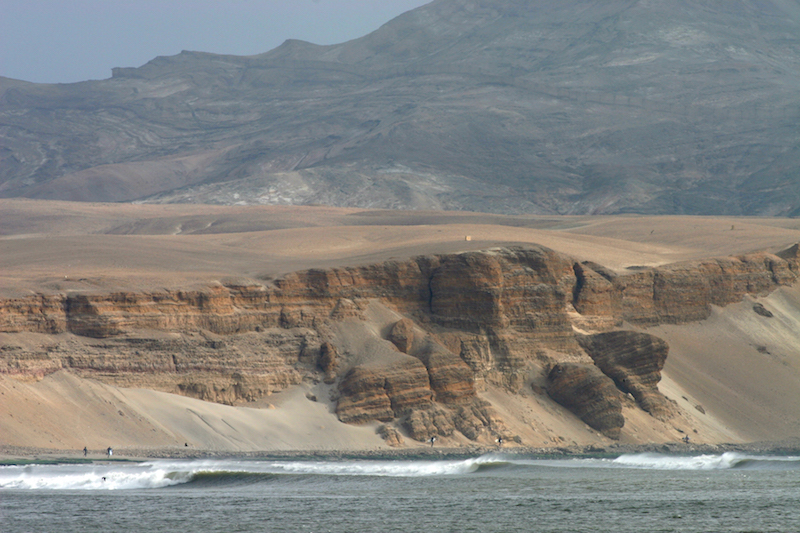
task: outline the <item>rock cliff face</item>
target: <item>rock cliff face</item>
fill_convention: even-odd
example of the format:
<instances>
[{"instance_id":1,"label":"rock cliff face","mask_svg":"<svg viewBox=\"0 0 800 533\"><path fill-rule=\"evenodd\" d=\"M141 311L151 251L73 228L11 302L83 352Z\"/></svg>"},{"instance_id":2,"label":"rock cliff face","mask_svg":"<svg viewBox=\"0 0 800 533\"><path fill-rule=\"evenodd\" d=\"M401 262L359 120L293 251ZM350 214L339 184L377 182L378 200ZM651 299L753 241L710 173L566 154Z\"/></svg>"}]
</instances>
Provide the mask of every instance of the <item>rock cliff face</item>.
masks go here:
<instances>
[{"instance_id":1,"label":"rock cliff face","mask_svg":"<svg viewBox=\"0 0 800 533\"><path fill-rule=\"evenodd\" d=\"M559 363L554 366L548 375L548 383L547 392L554 400L570 410L590 426L612 439L618 439L624 423L620 394L612 380L596 367L577 363Z\"/></svg>"},{"instance_id":2,"label":"rock cliff face","mask_svg":"<svg viewBox=\"0 0 800 533\"><path fill-rule=\"evenodd\" d=\"M667 418L671 412L669 402L657 389L657 385L661 378L660 373L667 358L669 347L666 342L657 337L642 333L627 331L615 331L579 337L578 341L594 361L595 365L606 375L612 379L618 389L633 396L642 409L657 417Z\"/></svg>"},{"instance_id":3,"label":"rock cliff face","mask_svg":"<svg viewBox=\"0 0 800 533\"><path fill-rule=\"evenodd\" d=\"M641 269L620 275L593 263L583 263L539 246L429 256L358 267L295 272L266 286L255 282L216 283L204 289L182 291L46 294L0 301L0 372L31 380L62 369L123 386L147 387L227 403L253 400L309 378L330 383L338 417L346 423L383 422L417 440L459 433L469 439L492 443L496 437L512 438L494 407L480 396L486 382L503 386L512 392L522 390L534 375L547 379L549 396L573 410L583 421L610 437L618 436L623 423L616 395L630 392L644 411L665 420L675 409L656 389L669 347L651 335L613 330L624 321L641 325L688 322L709 317L711 305L724 305L795 282L800 271L797 246L776 255L763 253ZM342 346L330 326L344 321L369 322L370 302L378 302L401 318L375 325L375 341L356 353ZM577 335L573 326L591 330L588 335ZM383 431L396 444L396 431Z\"/></svg>"},{"instance_id":4,"label":"rock cliff face","mask_svg":"<svg viewBox=\"0 0 800 533\"><path fill-rule=\"evenodd\" d=\"M779 285L790 285L796 281L798 274L796 253L790 249L781 254L786 257L764 253L681 263L650 269L644 269L620 276L591 263L575 264L576 281L574 304L576 310L584 315L613 316L639 325L653 325L661 323L679 324L709 318L712 305L722 306L739 301L747 294L765 294Z\"/></svg>"},{"instance_id":5,"label":"rock cliff face","mask_svg":"<svg viewBox=\"0 0 800 533\"><path fill-rule=\"evenodd\" d=\"M388 421L405 416L414 408L427 408L432 406L433 396L426 369L418 359L411 357L398 355L396 359L387 364L355 366L345 375L340 385L341 396L337 408L337 414L342 421L352 423L366 422L373 420Z\"/></svg>"},{"instance_id":6,"label":"rock cliff face","mask_svg":"<svg viewBox=\"0 0 800 533\"><path fill-rule=\"evenodd\" d=\"M27 340L19 343L13 335L6 335L0 350L0 372L23 379L39 379L45 375L65 369L118 386L150 388L183 394L209 401L228 404L255 400L300 382L306 368L313 368L313 362L321 347L317 332L300 328L289 330L274 328L268 330L224 337L205 332L170 333L148 332L98 340L65 335L39 337L32 343Z\"/></svg>"}]
</instances>

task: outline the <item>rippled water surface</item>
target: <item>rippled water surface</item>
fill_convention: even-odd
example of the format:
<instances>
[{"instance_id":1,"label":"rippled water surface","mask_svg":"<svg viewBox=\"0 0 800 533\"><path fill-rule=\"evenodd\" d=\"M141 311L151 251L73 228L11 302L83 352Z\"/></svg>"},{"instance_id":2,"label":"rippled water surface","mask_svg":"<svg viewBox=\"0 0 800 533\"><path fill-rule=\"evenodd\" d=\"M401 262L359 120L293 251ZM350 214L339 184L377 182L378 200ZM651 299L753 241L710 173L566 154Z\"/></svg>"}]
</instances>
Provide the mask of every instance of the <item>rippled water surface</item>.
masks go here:
<instances>
[{"instance_id":1,"label":"rippled water surface","mask_svg":"<svg viewBox=\"0 0 800 533\"><path fill-rule=\"evenodd\" d=\"M615 459L534 459L489 455L467 460L313 461L196 460L70 465L0 466L0 532L58 532L140 531L273 532L410 532L518 532L595 531L641 532L676 531L800 531L800 458L727 454L698 456L624 455Z\"/></svg>"}]
</instances>

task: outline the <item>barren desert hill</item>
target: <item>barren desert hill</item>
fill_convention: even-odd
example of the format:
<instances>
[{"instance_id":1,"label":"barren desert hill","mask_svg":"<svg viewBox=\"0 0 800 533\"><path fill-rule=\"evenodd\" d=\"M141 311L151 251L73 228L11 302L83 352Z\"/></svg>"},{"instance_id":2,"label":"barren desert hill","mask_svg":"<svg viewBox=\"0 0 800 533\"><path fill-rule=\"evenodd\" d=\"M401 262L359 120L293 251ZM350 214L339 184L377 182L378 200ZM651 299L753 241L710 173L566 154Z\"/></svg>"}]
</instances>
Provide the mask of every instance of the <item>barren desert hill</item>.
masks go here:
<instances>
[{"instance_id":1,"label":"barren desert hill","mask_svg":"<svg viewBox=\"0 0 800 533\"><path fill-rule=\"evenodd\" d=\"M358 450L421 446L433 434L448 446L491 445L499 436L512 446L596 445L677 442L687 434L696 443L744 442L798 437L800 370L795 332L800 325L800 296L797 291L799 226L792 219L622 216L592 217L506 216L459 212L413 212L306 207L98 204L2 199L0 334L1 445L62 449L113 445L155 450L182 447L223 452L331 449Z\"/></svg>"},{"instance_id":2,"label":"barren desert hill","mask_svg":"<svg viewBox=\"0 0 800 533\"><path fill-rule=\"evenodd\" d=\"M583 2L437 0L401 16L362 38L328 47L293 40L257 56L242 57L193 52L155 59L139 68L116 68L111 79L64 85L38 85L0 78L0 196L65 200L290 205L322 204L341 207L487 211L496 213L591 214L795 215L799 205L796 170L798 161L797 106L800 9L796 2L781 0L712 2L697 0Z\"/></svg>"}]
</instances>

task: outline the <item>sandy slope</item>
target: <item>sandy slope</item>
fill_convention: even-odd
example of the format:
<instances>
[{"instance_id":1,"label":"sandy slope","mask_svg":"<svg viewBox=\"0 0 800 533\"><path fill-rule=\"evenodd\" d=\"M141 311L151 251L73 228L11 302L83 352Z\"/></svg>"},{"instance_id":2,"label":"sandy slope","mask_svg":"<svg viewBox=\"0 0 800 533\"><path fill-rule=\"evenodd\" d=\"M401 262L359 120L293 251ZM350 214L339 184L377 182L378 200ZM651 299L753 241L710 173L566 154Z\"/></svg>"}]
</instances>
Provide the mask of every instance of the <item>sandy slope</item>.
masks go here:
<instances>
[{"instance_id":1,"label":"sandy slope","mask_svg":"<svg viewBox=\"0 0 800 533\"><path fill-rule=\"evenodd\" d=\"M800 221L785 219L732 219L689 217L507 217L469 213L365 211L332 208L236 207L173 205L78 204L0 199L0 297L10 297L35 291L138 290L168 286L185 286L233 276L267 279L295 269L365 263L422 254L486 248L499 245L536 243L617 269L759 250L777 250L800 241ZM340 424L332 411L326 386L305 384L250 406L228 407L152 391L119 389L59 372L37 383L25 383L0 375L0 445L103 449L107 446L170 449L186 448L223 451L340 449L363 450L386 447L373 426L357 427ZM684 326L662 326L645 330L667 340L671 348L660 390L684 407L687 415L664 424L628 408L622 443L675 441L687 433L697 442L735 442L800 436L800 294L795 288L779 290L760 301L776 315L771 320L752 313L752 300L716 310L708 321ZM536 395L516 396L489 387L481 393L498 407L512 430L534 446L608 442L555 405L537 405ZM316 395L318 402L307 400L306 393Z\"/></svg>"},{"instance_id":2,"label":"sandy slope","mask_svg":"<svg viewBox=\"0 0 800 533\"><path fill-rule=\"evenodd\" d=\"M707 414L738 433L745 440L783 439L800 435L800 302L798 287L780 289L758 301L774 313L774 318L765 318L752 311L753 300L749 298L741 303L714 309L711 318L703 322L681 326L663 326L651 328L649 332L665 339L670 344L670 352L664 372L674 381L680 383L695 402L703 407Z\"/></svg>"},{"instance_id":3,"label":"sandy slope","mask_svg":"<svg viewBox=\"0 0 800 533\"><path fill-rule=\"evenodd\" d=\"M140 389L121 389L71 375L65 372L58 372L36 383L25 383L0 376L0 395L2 399L0 422L3 432L0 444L61 449L81 449L85 446L92 450L101 450L107 447L170 448L235 452L261 450L357 450L374 449L384 444L373 426L354 427L339 423L327 402L314 402L305 397L308 387L300 386L278 394L252 407L232 407L160 392Z\"/></svg>"}]
</instances>

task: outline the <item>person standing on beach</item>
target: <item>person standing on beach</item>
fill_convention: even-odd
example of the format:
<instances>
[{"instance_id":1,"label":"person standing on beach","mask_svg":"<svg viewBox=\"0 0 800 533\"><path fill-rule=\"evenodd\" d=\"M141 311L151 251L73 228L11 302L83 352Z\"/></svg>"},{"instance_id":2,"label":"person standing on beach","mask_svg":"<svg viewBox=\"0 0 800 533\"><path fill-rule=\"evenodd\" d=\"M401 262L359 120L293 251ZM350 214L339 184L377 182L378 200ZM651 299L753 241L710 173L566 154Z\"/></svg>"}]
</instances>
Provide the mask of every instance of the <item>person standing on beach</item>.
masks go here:
<instances>
[{"instance_id":1,"label":"person standing on beach","mask_svg":"<svg viewBox=\"0 0 800 533\"><path fill-rule=\"evenodd\" d=\"M437 437L433 436L430 439L431 447L433 447Z\"/></svg>"},{"instance_id":2,"label":"person standing on beach","mask_svg":"<svg viewBox=\"0 0 800 533\"><path fill-rule=\"evenodd\" d=\"M113 455L113 451L111 447L108 447L107 451L107 455L109 458Z\"/></svg>"},{"instance_id":3,"label":"person standing on beach","mask_svg":"<svg viewBox=\"0 0 800 533\"><path fill-rule=\"evenodd\" d=\"M88 453L87 447L84 447L83 452L84 457L86 457Z\"/></svg>"}]
</instances>

